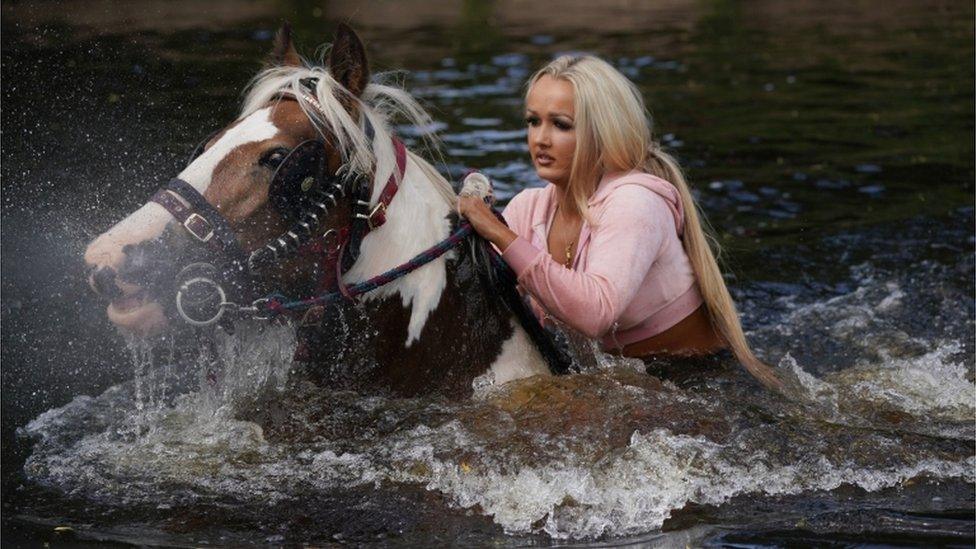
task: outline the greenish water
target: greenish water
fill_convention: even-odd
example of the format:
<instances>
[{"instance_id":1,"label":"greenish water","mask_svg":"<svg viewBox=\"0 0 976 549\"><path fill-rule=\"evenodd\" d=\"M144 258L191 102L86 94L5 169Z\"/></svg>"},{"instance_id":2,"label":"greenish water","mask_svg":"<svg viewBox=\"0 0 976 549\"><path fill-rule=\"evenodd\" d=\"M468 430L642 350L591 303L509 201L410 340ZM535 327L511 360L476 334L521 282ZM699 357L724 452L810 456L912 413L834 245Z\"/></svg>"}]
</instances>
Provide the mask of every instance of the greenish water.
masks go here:
<instances>
[{"instance_id":1,"label":"greenish water","mask_svg":"<svg viewBox=\"0 0 976 549\"><path fill-rule=\"evenodd\" d=\"M274 532L286 511L263 511L226 493L233 517L222 522L204 502L177 506L187 486L154 485L173 510L152 515L153 500L133 487L134 512L126 513L117 494L100 500L82 486L26 480L21 465L36 448L14 432L46 410L57 409L79 394L95 395L133 376L128 352L84 284L79 257L87 241L134 208L178 170L197 141L234 117L242 89L258 69L280 19L291 19L303 54L328 41L336 21L349 19L366 43L374 70L400 71L407 88L433 111L448 175L473 167L490 174L503 200L527 186L539 185L525 152L519 99L525 77L559 52L586 51L603 56L631 77L643 92L663 144L679 156L726 253L732 287L759 353L775 364L787 356L852 399L846 428L790 424L783 432L761 433L751 410L767 406L739 380L732 385L746 403L734 433L780 455L792 455L818 437L826 440L831 460L844 448L890 441L898 451L866 453L853 470L863 472L892 455L887 474L937 459L966 468L973 456L972 429L951 399L973 394L974 9L972 3L842 2L748 3L717 1L643 7L629 3L522 4L501 2L407 3L216 2L204 9L188 3L4 3L2 67L2 248L4 531L44 538L59 520L78 526L82 537L149 543L192 544L195 538L228 544L340 539L444 543L468 531L470 544L549 543L549 535L539 529L513 532L502 511L525 512L470 495L464 483L423 490L430 479L419 472L401 485L387 479L378 492L358 487L318 491L308 498L346 507L380 509L384 518L355 534L356 513L323 520L321 530L300 525ZM665 543L771 545L798 543L972 543L972 478L930 472L869 490L859 477L834 490L815 483L801 494L761 495L757 512L748 491L718 504L692 498L662 525L649 521L646 531L608 528L607 535ZM496 413L451 406L445 418L432 413L442 403L420 403L405 424L441 429L453 419ZM381 437L378 444L343 439L375 468L388 465L382 444L403 440ZM896 426L887 419L849 429L852 419L896 413L909 415ZM926 371L956 393L934 393L917 385ZM894 395L908 400L881 412L867 405ZM444 433L430 444L449 455L455 450ZM399 132L412 144L424 129L404 127ZM727 393L722 385L702 389L717 400ZM517 458L509 467L537 471ZM917 426L928 423L939 428L919 435ZM504 447L503 433L484 437ZM485 487L503 482L485 472ZM458 505L459 493L478 505ZM641 452L661 447L638 441ZM715 412L692 406L691 415ZM406 413L394 402L390 414Z\"/></svg>"}]
</instances>

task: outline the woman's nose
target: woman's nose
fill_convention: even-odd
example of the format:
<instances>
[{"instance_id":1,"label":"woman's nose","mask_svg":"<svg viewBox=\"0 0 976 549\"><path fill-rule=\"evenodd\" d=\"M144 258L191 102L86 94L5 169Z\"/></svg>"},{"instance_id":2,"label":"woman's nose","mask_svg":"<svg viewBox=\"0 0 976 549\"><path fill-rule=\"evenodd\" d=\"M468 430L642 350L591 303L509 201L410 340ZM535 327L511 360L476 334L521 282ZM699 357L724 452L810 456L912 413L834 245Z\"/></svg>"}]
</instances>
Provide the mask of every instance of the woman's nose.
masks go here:
<instances>
[{"instance_id":1,"label":"woman's nose","mask_svg":"<svg viewBox=\"0 0 976 549\"><path fill-rule=\"evenodd\" d=\"M529 137L530 145L543 146L548 146L550 143L550 132L545 125L540 125L529 130Z\"/></svg>"}]
</instances>

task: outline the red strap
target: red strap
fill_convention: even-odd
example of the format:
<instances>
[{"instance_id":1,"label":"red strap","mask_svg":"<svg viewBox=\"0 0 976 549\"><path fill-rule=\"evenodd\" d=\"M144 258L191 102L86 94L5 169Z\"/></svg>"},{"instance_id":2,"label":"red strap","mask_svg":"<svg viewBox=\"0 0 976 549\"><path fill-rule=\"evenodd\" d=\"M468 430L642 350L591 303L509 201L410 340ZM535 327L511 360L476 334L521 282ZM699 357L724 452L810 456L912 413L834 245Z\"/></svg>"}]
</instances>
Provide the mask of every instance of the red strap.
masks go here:
<instances>
[{"instance_id":1,"label":"red strap","mask_svg":"<svg viewBox=\"0 0 976 549\"><path fill-rule=\"evenodd\" d=\"M407 156L406 149L402 142L395 138L391 138L396 156L397 170L392 173L378 199L377 204L373 209L369 216L368 223L371 231L383 225L386 220L385 212L390 203L398 190L398 181L401 181L405 174Z\"/></svg>"},{"instance_id":2,"label":"red strap","mask_svg":"<svg viewBox=\"0 0 976 549\"><path fill-rule=\"evenodd\" d=\"M398 189L398 181L401 181L405 174L407 156L405 145L399 140L393 137L392 141L396 157L397 171L391 175L385 187L379 197L378 201L388 207Z\"/></svg>"},{"instance_id":3,"label":"red strap","mask_svg":"<svg viewBox=\"0 0 976 549\"><path fill-rule=\"evenodd\" d=\"M322 279L319 284L319 291L331 291L334 284L340 293L348 300L354 300L347 286L342 280L342 258L350 237L350 226L339 229L338 240L338 245L330 249L326 247L324 241L312 241L307 246L307 251L315 256L321 254ZM398 190L398 181L402 181L405 174L407 155L406 149L402 142L393 137L393 144L396 156L397 170L390 177L381 193L376 206L369 215L368 222L369 229L372 230L384 224L386 220L385 211Z\"/></svg>"}]
</instances>

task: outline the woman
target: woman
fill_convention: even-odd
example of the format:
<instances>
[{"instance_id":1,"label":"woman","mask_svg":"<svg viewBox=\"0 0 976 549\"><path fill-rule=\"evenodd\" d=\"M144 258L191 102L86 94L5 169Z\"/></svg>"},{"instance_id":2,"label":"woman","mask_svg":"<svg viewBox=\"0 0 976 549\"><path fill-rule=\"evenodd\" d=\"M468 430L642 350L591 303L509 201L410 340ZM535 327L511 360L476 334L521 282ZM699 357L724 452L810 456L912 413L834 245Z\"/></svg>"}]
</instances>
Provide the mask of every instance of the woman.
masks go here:
<instances>
[{"instance_id":1,"label":"woman","mask_svg":"<svg viewBox=\"0 0 976 549\"><path fill-rule=\"evenodd\" d=\"M782 387L774 372L754 356L744 336L735 307L705 236L696 206L677 162L653 142L648 116L637 87L606 62L593 56L561 56L531 77L525 99L529 149L538 176L550 184L543 189L528 189L515 196L503 213L508 226L496 219L484 202L476 197L460 197L457 208L479 234L494 244L517 275L520 287L531 296L538 315L550 315L591 338L599 338L605 350L632 357L651 358L663 355L694 356L729 348L751 374L768 387Z\"/></svg>"}]
</instances>

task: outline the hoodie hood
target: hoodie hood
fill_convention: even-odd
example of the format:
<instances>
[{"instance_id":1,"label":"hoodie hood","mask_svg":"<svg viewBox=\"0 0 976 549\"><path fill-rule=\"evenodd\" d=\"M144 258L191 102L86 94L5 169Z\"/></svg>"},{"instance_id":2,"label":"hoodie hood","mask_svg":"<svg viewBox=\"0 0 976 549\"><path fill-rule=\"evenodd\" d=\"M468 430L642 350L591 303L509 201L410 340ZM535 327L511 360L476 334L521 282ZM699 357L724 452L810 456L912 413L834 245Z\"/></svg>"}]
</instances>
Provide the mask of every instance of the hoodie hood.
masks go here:
<instances>
[{"instance_id":1,"label":"hoodie hood","mask_svg":"<svg viewBox=\"0 0 976 549\"><path fill-rule=\"evenodd\" d=\"M594 206L605 200L616 188L626 185L637 185L648 189L664 199L673 215L678 236L682 236L684 221L683 208L679 192L673 184L659 177L640 171L608 173L601 180L596 191L589 199L588 206Z\"/></svg>"}]
</instances>

